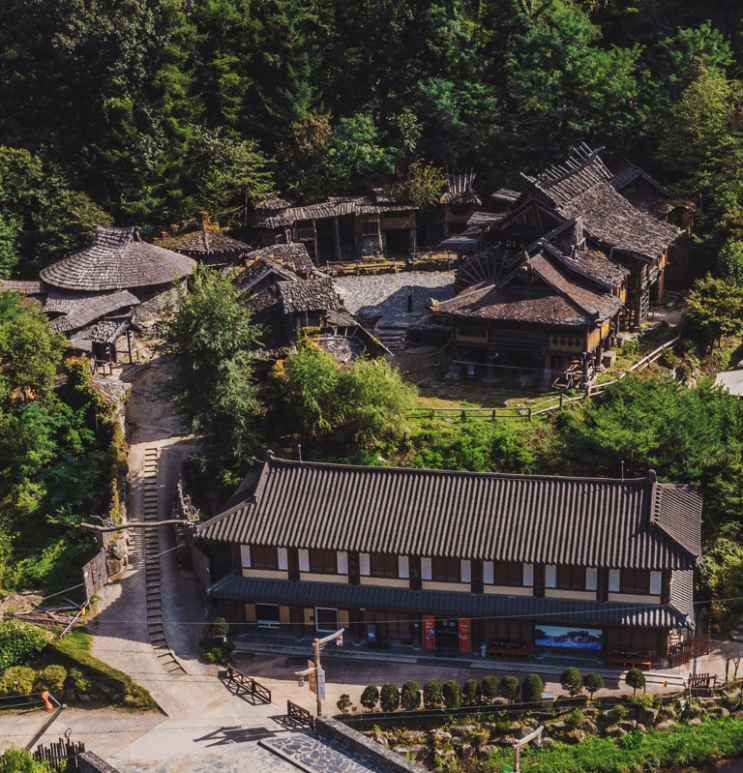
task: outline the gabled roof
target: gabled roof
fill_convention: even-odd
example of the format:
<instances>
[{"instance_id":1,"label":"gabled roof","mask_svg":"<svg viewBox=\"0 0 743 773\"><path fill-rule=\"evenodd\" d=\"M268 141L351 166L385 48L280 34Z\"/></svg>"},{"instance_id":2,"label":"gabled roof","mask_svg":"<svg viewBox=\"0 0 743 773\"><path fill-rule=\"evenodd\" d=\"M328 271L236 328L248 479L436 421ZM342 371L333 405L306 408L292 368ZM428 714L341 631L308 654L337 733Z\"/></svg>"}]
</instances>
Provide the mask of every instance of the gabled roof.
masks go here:
<instances>
[{"instance_id":1,"label":"gabled roof","mask_svg":"<svg viewBox=\"0 0 743 773\"><path fill-rule=\"evenodd\" d=\"M316 268L303 243L291 243L287 244L280 244L251 251L245 256L245 262L262 258L267 258L275 263L279 263L299 275L304 276L314 275L323 276L325 275Z\"/></svg>"},{"instance_id":2,"label":"gabled roof","mask_svg":"<svg viewBox=\"0 0 743 773\"><path fill-rule=\"evenodd\" d=\"M77 330L106 315L138 305L140 301L133 295L125 290L88 297L81 301L68 313L53 320L53 328L55 332L68 332Z\"/></svg>"},{"instance_id":3,"label":"gabled roof","mask_svg":"<svg viewBox=\"0 0 743 773\"><path fill-rule=\"evenodd\" d=\"M614 189L610 183L614 176L597 155L603 149L592 150L583 143L563 165L549 169L535 177L525 176L532 186L514 203L517 208L533 199L546 203L565 219L582 217L584 227L604 249L614 248L648 260L653 260L662 254L681 232L678 228L642 213Z\"/></svg>"},{"instance_id":4,"label":"gabled roof","mask_svg":"<svg viewBox=\"0 0 743 773\"><path fill-rule=\"evenodd\" d=\"M577 282L571 275L560 251L546 240L540 240L530 247L531 257L526 257L501 279L495 283L481 283L465 289L453 299L439 303L436 310L452 313L458 316L534 322L565 325L586 325L600 319L610 319L625 305L619 298L604 292L590 289ZM517 280L524 271L536 274L546 286L526 286Z\"/></svg>"},{"instance_id":5,"label":"gabled roof","mask_svg":"<svg viewBox=\"0 0 743 773\"><path fill-rule=\"evenodd\" d=\"M302 280L295 282L282 282L277 285L279 297L286 313L290 313L333 310L337 308L339 303L333 282L329 277L320 279Z\"/></svg>"},{"instance_id":6,"label":"gabled roof","mask_svg":"<svg viewBox=\"0 0 743 773\"><path fill-rule=\"evenodd\" d=\"M142 242L137 228L119 228L98 226L91 247L64 259L42 270L40 278L50 286L72 290L98 292L165 285L192 273L195 263L192 259L174 252Z\"/></svg>"},{"instance_id":7,"label":"gabled roof","mask_svg":"<svg viewBox=\"0 0 743 773\"><path fill-rule=\"evenodd\" d=\"M196 256L219 254L233 255L237 257L249 251L250 246L223 233L219 230L203 227L198 230L163 238L157 241L157 246L180 253Z\"/></svg>"},{"instance_id":8,"label":"gabled roof","mask_svg":"<svg viewBox=\"0 0 743 773\"><path fill-rule=\"evenodd\" d=\"M693 568L701 552L695 539L701 528L702 494L683 486L683 501L675 493L667 501L665 491L679 488L658 483L654 473L643 479L618 480L495 474L305 463L278 459L269 453L254 487L247 487L243 500L198 528L203 538L235 543L423 556L654 570Z\"/></svg>"},{"instance_id":9,"label":"gabled roof","mask_svg":"<svg viewBox=\"0 0 743 773\"><path fill-rule=\"evenodd\" d=\"M298 276L294 272L266 257L262 257L249 265L244 271L237 276L235 283L240 290L246 292L270 275L273 274L283 281L295 282L300 280Z\"/></svg>"}]
</instances>

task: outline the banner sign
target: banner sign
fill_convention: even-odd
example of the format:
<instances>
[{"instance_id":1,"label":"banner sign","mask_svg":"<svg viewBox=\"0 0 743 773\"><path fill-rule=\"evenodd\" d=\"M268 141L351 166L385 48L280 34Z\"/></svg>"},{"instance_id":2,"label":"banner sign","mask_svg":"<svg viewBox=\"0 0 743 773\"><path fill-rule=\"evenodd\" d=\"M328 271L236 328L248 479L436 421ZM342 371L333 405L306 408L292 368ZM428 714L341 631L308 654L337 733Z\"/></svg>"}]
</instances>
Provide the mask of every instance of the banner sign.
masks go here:
<instances>
[{"instance_id":1,"label":"banner sign","mask_svg":"<svg viewBox=\"0 0 743 773\"><path fill-rule=\"evenodd\" d=\"M459 652L465 653L469 653L471 648L470 637L470 619L459 619Z\"/></svg>"},{"instance_id":2,"label":"banner sign","mask_svg":"<svg viewBox=\"0 0 743 773\"><path fill-rule=\"evenodd\" d=\"M424 643L425 649L432 650L436 650L435 623L435 616L424 616Z\"/></svg>"}]
</instances>

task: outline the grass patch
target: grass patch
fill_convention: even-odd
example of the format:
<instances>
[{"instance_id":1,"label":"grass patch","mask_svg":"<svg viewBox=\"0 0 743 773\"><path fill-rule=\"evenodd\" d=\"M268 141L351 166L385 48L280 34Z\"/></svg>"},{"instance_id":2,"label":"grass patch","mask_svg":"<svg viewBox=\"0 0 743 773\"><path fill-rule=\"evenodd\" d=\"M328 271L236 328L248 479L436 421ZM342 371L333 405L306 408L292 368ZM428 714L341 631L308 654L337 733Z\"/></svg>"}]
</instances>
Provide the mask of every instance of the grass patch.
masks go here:
<instances>
[{"instance_id":1,"label":"grass patch","mask_svg":"<svg viewBox=\"0 0 743 773\"><path fill-rule=\"evenodd\" d=\"M46 647L55 655L54 659L69 668L82 668L92 679L116 690L121 697L116 701L125 707L136 709L159 709L158 705L147 690L138 684L128 675L111 667L90 654L92 638L83 626L76 628L63 640L55 639Z\"/></svg>"},{"instance_id":2,"label":"grass patch","mask_svg":"<svg viewBox=\"0 0 743 773\"><path fill-rule=\"evenodd\" d=\"M616 741L592 737L574 747L558 744L548 749L538 750L529 747L522 755L522 768L533 773L581 773L586 770L595 773L617 773L662 767L674 768L682 766L699 765L712 761L739 756L743 751L743 720L727 719L723 720L709 720L699 727L680 725L670 731L651 731L646 735L634 732ZM504 763L509 763L513 756L511 749L491 755L484 767L486 771L501 772Z\"/></svg>"}]
</instances>

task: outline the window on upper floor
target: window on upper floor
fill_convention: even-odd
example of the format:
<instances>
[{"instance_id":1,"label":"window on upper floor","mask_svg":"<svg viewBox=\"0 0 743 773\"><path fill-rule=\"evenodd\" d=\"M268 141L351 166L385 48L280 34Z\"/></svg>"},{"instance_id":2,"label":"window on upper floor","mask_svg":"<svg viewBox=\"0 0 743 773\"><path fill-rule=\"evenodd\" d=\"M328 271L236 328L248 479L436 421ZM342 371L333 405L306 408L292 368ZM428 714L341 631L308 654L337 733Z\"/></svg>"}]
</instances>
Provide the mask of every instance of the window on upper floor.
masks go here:
<instances>
[{"instance_id":1,"label":"window on upper floor","mask_svg":"<svg viewBox=\"0 0 743 773\"><path fill-rule=\"evenodd\" d=\"M621 569L620 574L620 593L633 594L649 595L650 591L650 572L646 570Z\"/></svg>"},{"instance_id":2,"label":"window on upper floor","mask_svg":"<svg viewBox=\"0 0 743 773\"><path fill-rule=\"evenodd\" d=\"M558 566L556 573L556 585L558 589L567 590L576 590L580 591L586 589L586 571L585 567L569 566Z\"/></svg>"},{"instance_id":3,"label":"window on upper floor","mask_svg":"<svg viewBox=\"0 0 743 773\"><path fill-rule=\"evenodd\" d=\"M399 578L399 565L397 555L390 555L378 553L372 553L370 556L370 573L372 577L395 578Z\"/></svg>"},{"instance_id":4,"label":"window on upper floor","mask_svg":"<svg viewBox=\"0 0 743 773\"><path fill-rule=\"evenodd\" d=\"M309 556L310 572L324 574L338 574L338 568L336 551L332 550L327 550L309 549Z\"/></svg>"},{"instance_id":5,"label":"window on upper floor","mask_svg":"<svg viewBox=\"0 0 743 773\"><path fill-rule=\"evenodd\" d=\"M250 547L251 561L251 568L263 570L276 570L279 568L278 557L278 548L270 546L258 546L254 545Z\"/></svg>"},{"instance_id":6,"label":"window on upper floor","mask_svg":"<svg viewBox=\"0 0 743 773\"><path fill-rule=\"evenodd\" d=\"M523 586L523 565L518 562L513 562L499 561L494 563L494 584L500 586Z\"/></svg>"},{"instance_id":7,"label":"window on upper floor","mask_svg":"<svg viewBox=\"0 0 743 773\"><path fill-rule=\"evenodd\" d=\"M432 558L432 577L434 581L443 582L461 582L461 573L460 560L455 558Z\"/></svg>"}]
</instances>

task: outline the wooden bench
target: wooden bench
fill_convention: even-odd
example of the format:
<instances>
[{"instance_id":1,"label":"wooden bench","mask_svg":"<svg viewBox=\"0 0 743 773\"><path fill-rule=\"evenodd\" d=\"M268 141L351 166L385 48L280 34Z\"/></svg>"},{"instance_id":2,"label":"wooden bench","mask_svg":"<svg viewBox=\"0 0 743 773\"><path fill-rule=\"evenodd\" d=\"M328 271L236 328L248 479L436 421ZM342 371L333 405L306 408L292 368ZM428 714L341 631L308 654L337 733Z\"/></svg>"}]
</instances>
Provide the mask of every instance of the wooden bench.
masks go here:
<instances>
[{"instance_id":1,"label":"wooden bench","mask_svg":"<svg viewBox=\"0 0 743 773\"><path fill-rule=\"evenodd\" d=\"M651 668L651 651L647 650L633 650L611 649L608 656L607 665L612 666L612 665L619 666L623 668L638 668L648 670Z\"/></svg>"},{"instance_id":2,"label":"wooden bench","mask_svg":"<svg viewBox=\"0 0 743 773\"><path fill-rule=\"evenodd\" d=\"M529 661L531 648L530 644L512 642L508 642L493 640L489 640L486 652L486 657L499 656L504 659Z\"/></svg>"}]
</instances>

